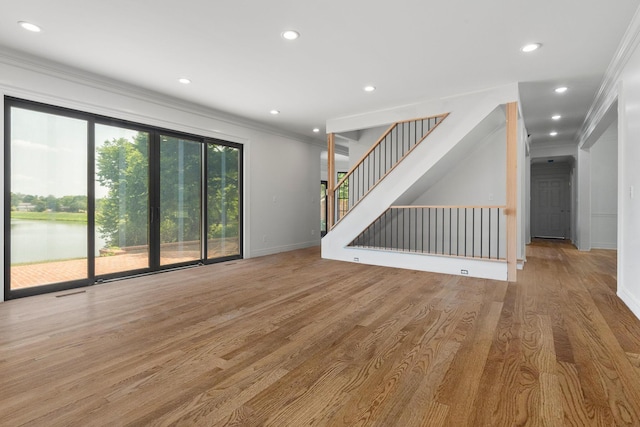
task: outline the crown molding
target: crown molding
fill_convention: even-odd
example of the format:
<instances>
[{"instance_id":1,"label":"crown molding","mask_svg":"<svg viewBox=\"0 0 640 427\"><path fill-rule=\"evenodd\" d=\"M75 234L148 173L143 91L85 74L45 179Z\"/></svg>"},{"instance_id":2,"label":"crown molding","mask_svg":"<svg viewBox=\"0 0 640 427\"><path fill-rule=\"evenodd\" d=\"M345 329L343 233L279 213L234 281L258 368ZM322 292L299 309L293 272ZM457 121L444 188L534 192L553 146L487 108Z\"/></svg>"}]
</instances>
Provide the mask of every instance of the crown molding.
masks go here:
<instances>
[{"instance_id":1,"label":"crown molding","mask_svg":"<svg viewBox=\"0 0 640 427\"><path fill-rule=\"evenodd\" d=\"M585 144L618 96L617 85L620 79L622 72L638 46L640 42L640 6L636 11L608 67L606 71L601 85L588 112L584 122L577 136L577 142L580 149Z\"/></svg>"},{"instance_id":2,"label":"crown molding","mask_svg":"<svg viewBox=\"0 0 640 427\"><path fill-rule=\"evenodd\" d=\"M318 139L273 127L268 126L244 117L235 115L219 110L153 91L93 73L2 46L0 46L0 64L3 64L96 89L163 107L249 129L295 140L316 146L324 147L324 143ZM133 114L129 111L119 110L98 105L66 99L68 104L91 105L102 111L104 115L111 116L118 118L118 113ZM39 95L39 97L54 100L60 97L46 94L19 87L3 85L18 93ZM140 118L154 120L154 117L149 117L136 113ZM204 129L210 133L212 129Z\"/></svg>"}]
</instances>

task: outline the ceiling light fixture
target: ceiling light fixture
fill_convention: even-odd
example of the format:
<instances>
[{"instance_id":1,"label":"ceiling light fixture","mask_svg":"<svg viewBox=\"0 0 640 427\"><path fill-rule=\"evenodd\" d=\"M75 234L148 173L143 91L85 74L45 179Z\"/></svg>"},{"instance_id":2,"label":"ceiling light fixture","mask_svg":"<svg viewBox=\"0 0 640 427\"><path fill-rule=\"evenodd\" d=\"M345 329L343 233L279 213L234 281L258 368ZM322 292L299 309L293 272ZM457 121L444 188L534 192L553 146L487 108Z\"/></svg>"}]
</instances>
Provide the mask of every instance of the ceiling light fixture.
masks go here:
<instances>
[{"instance_id":1,"label":"ceiling light fixture","mask_svg":"<svg viewBox=\"0 0 640 427\"><path fill-rule=\"evenodd\" d=\"M376 87L371 85L367 85L369 86L366 86L362 89L366 92L372 92L376 90Z\"/></svg>"},{"instance_id":2,"label":"ceiling light fixture","mask_svg":"<svg viewBox=\"0 0 640 427\"><path fill-rule=\"evenodd\" d=\"M539 49L542 45L541 43L531 43L533 44L528 44L522 47L521 50L521 51L525 53L529 53Z\"/></svg>"},{"instance_id":3,"label":"ceiling light fixture","mask_svg":"<svg viewBox=\"0 0 640 427\"><path fill-rule=\"evenodd\" d=\"M191 83L191 80L187 78L186 78L182 77L184 78L179 78L178 81L182 84L183 84L187 85Z\"/></svg>"},{"instance_id":4,"label":"ceiling light fixture","mask_svg":"<svg viewBox=\"0 0 640 427\"><path fill-rule=\"evenodd\" d=\"M274 110L270 110L270 114L275 115L281 114L280 113L280 111L278 110L272 109Z\"/></svg>"},{"instance_id":5,"label":"ceiling light fixture","mask_svg":"<svg viewBox=\"0 0 640 427\"><path fill-rule=\"evenodd\" d=\"M565 93L568 89L567 87L563 86L555 89L555 92L559 94Z\"/></svg>"},{"instance_id":6,"label":"ceiling light fixture","mask_svg":"<svg viewBox=\"0 0 640 427\"><path fill-rule=\"evenodd\" d=\"M33 32L41 32L41 28L35 24L24 21L19 21L18 24L19 25L24 29Z\"/></svg>"},{"instance_id":7,"label":"ceiling light fixture","mask_svg":"<svg viewBox=\"0 0 640 427\"><path fill-rule=\"evenodd\" d=\"M561 119L563 117L560 115L554 115L550 118L552 118L552 120L556 120L556 121Z\"/></svg>"},{"instance_id":8,"label":"ceiling light fixture","mask_svg":"<svg viewBox=\"0 0 640 427\"><path fill-rule=\"evenodd\" d=\"M294 30L287 30L281 33L282 37L287 40L295 40L300 37L300 33Z\"/></svg>"},{"instance_id":9,"label":"ceiling light fixture","mask_svg":"<svg viewBox=\"0 0 640 427\"><path fill-rule=\"evenodd\" d=\"M559 133L555 131L551 131L549 135L553 137L557 136L558 134Z\"/></svg>"},{"instance_id":10,"label":"ceiling light fixture","mask_svg":"<svg viewBox=\"0 0 640 427\"><path fill-rule=\"evenodd\" d=\"M315 133L319 133L320 131L320 129L318 128L314 128L313 131Z\"/></svg>"}]
</instances>

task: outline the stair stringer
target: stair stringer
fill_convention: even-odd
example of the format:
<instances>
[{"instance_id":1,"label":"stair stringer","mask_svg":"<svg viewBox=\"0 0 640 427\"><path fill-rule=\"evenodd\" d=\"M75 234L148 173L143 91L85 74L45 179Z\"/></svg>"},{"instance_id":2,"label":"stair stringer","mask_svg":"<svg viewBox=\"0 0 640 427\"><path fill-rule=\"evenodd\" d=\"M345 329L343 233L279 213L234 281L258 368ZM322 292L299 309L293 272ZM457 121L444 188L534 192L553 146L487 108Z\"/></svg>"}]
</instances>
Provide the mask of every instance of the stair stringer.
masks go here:
<instances>
[{"instance_id":1,"label":"stair stringer","mask_svg":"<svg viewBox=\"0 0 640 427\"><path fill-rule=\"evenodd\" d=\"M436 101L426 108L441 108L441 111L430 111L429 114L450 113L446 120L421 144L417 147L336 225L322 240L322 257L328 259L449 274L460 275L463 269L471 276L499 280L507 280L507 266L505 261L451 257L439 255L347 247L355 238L414 184L423 177L490 114L499 106L511 102L517 101L517 91L507 87Z\"/></svg>"}]
</instances>

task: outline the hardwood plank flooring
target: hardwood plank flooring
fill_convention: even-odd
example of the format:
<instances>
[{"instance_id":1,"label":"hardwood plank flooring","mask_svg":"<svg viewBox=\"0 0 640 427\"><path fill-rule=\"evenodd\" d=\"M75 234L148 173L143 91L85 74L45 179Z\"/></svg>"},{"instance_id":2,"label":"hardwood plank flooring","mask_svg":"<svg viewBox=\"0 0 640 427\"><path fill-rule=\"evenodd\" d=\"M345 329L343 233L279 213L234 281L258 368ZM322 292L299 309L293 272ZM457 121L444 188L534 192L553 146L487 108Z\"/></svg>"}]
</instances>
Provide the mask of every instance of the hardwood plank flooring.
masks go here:
<instances>
[{"instance_id":1,"label":"hardwood plank flooring","mask_svg":"<svg viewBox=\"0 0 640 427\"><path fill-rule=\"evenodd\" d=\"M0 303L0 426L170 426L520 426L640 426L640 322L615 295L616 252L608 251L579 252L568 243L538 241L527 247L527 264L512 283L321 260L318 248L165 273L93 286L79 293L65 292Z\"/></svg>"}]
</instances>

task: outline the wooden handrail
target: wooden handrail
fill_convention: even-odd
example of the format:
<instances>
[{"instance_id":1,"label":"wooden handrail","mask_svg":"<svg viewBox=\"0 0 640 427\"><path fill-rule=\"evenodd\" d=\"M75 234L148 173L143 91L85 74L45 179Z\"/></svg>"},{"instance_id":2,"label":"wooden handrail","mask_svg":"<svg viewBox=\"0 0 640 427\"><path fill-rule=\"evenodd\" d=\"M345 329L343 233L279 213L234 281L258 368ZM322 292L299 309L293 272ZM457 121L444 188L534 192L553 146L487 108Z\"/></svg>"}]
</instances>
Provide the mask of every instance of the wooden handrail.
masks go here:
<instances>
[{"instance_id":1,"label":"wooden handrail","mask_svg":"<svg viewBox=\"0 0 640 427\"><path fill-rule=\"evenodd\" d=\"M507 205L474 205L476 206L468 205L436 205L428 206L410 205L405 206L392 206L388 209L398 209L421 208L432 208L443 209L441 208L450 209L459 209L466 208L470 209L472 208L479 209L477 208L496 209L506 209Z\"/></svg>"},{"instance_id":2,"label":"wooden handrail","mask_svg":"<svg viewBox=\"0 0 640 427\"><path fill-rule=\"evenodd\" d=\"M375 143L363 154L359 160L345 175L339 182L334 190L339 188L343 183L353 172L364 160L388 135L397 125L397 122L393 122L389 127Z\"/></svg>"},{"instance_id":3,"label":"wooden handrail","mask_svg":"<svg viewBox=\"0 0 640 427\"><path fill-rule=\"evenodd\" d=\"M429 130L420 140L416 142L416 146L422 142L450 113L445 113L438 115L420 118L405 120L394 122L370 148L363 154L359 160L345 175L331 191L337 190L349 177L366 159L381 143L393 130L396 127L400 124L415 121L441 118L440 122L436 123L434 127Z\"/></svg>"}]
</instances>

